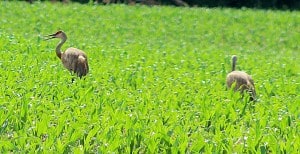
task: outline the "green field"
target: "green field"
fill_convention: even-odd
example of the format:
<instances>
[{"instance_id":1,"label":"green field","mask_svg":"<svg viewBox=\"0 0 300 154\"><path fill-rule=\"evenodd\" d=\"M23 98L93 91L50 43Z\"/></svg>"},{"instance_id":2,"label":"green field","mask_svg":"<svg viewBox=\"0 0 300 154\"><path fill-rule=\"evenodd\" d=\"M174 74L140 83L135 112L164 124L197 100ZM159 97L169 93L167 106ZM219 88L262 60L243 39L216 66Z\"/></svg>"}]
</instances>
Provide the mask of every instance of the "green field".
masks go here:
<instances>
[{"instance_id":1,"label":"green field","mask_svg":"<svg viewBox=\"0 0 300 154\"><path fill-rule=\"evenodd\" d=\"M0 1L0 80L1 84L0 95L0 153L179 153L257 153L300 153L300 12L296 11L291 12L287 11L216 8L187 8L114 5L90 5L51 3L36 3L32 5L24 2L14 2ZM72 46L83 50L87 53L91 72L83 80L77 79L72 83L70 74L55 55L55 48L59 40L44 41L43 36L61 30L65 31L69 38L62 49ZM225 78L231 68L231 57L234 53L239 57L237 69L251 74L255 82L258 98L257 102L249 102L238 93L226 90Z\"/></svg>"}]
</instances>

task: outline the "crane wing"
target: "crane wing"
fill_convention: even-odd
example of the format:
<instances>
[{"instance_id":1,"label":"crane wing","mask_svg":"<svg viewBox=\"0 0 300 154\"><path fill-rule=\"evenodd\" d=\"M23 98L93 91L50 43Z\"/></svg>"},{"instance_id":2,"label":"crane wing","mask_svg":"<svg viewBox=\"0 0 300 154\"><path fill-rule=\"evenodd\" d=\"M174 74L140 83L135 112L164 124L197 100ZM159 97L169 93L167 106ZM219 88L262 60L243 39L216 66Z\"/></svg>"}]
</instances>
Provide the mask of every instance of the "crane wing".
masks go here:
<instances>
[{"instance_id":1,"label":"crane wing","mask_svg":"<svg viewBox=\"0 0 300 154\"><path fill-rule=\"evenodd\" d=\"M75 69L77 69L74 71L78 74L76 75L81 78L81 77L86 75L88 73L89 69L88 63L86 58L84 56L80 55L79 54L78 59Z\"/></svg>"}]
</instances>

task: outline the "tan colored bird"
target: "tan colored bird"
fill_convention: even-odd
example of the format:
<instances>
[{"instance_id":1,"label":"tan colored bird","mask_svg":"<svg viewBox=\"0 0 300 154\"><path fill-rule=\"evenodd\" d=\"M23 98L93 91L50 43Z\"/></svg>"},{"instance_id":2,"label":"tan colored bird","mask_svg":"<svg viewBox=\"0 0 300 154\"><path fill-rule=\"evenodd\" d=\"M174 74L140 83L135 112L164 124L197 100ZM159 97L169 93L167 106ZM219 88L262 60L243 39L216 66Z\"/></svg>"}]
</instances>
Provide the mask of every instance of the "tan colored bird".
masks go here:
<instances>
[{"instance_id":1,"label":"tan colored bird","mask_svg":"<svg viewBox=\"0 0 300 154\"><path fill-rule=\"evenodd\" d=\"M89 68L88 63L87 56L85 52L79 49L71 47L69 48L64 52L61 51L61 49L62 45L66 42L67 38L66 34L62 31L61 30L53 34L47 36L46 40L52 39L55 38L60 38L61 40L58 44L56 48L56 54L61 60L65 68L66 68L72 73L70 74L74 73L79 77L85 76L89 72Z\"/></svg>"},{"instance_id":2,"label":"tan colored bird","mask_svg":"<svg viewBox=\"0 0 300 154\"><path fill-rule=\"evenodd\" d=\"M242 94L245 90L246 91L249 93L250 93L250 100L255 100L256 94L255 89L254 82L250 75L249 75L246 73L241 71L237 71L235 70L236 66L237 57L238 56L234 55L232 57L232 72L230 72L227 76L226 83L227 81L227 87L230 88L233 86L231 85L235 85L234 90L236 91L240 91Z\"/></svg>"}]
</instances>

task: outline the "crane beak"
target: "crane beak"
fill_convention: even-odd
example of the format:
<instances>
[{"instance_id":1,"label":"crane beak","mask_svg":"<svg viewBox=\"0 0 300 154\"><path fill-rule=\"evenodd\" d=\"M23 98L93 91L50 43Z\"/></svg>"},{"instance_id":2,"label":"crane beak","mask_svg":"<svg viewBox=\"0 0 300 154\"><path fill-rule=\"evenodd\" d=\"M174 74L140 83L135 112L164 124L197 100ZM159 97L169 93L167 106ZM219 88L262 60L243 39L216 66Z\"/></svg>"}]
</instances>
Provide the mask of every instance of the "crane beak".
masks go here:
<instances>
[{"instance_id":1,"label":"crane beak","mask_svg":"<svg viewBox=\"0 0 300 154\"><path fill-rule=\"evenodd\" d=\"M52 35L47 35L44 37L48 37L43 40L47 40L51 39L56 38L55 34L50 34Z\"/></svg>"}]
</instances>

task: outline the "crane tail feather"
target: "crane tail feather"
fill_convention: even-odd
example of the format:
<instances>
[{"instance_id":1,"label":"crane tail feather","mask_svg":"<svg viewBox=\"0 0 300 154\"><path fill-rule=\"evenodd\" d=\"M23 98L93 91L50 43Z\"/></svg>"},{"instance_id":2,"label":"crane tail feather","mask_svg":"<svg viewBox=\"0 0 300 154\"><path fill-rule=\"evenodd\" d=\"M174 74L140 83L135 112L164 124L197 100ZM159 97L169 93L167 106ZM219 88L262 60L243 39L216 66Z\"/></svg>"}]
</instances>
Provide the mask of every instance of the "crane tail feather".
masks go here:
<instances>
[{"instance_id":1,"label":"crane tail feather","mask_svg":"<svg viewBox=\"0 0 300 154\"><path fill-rule=\"evenodd\" d=\"M81 78L81 77L86 75L88 73L89 69L88 63L86 58L82 56L80 56L78 57L78 61L76 69L75 73L76 72L77 72L77 76Z\"/></svg>"}]
</instances>

